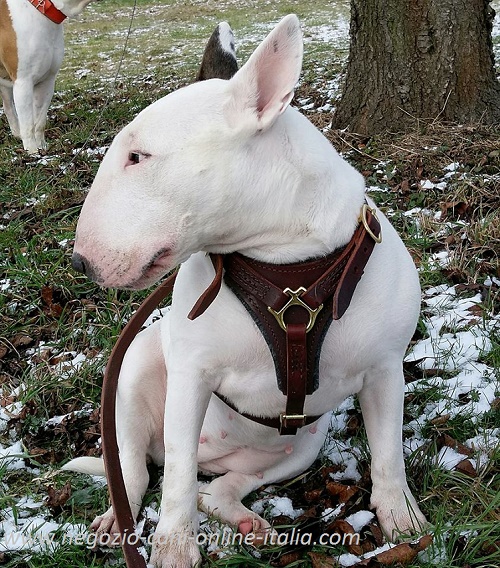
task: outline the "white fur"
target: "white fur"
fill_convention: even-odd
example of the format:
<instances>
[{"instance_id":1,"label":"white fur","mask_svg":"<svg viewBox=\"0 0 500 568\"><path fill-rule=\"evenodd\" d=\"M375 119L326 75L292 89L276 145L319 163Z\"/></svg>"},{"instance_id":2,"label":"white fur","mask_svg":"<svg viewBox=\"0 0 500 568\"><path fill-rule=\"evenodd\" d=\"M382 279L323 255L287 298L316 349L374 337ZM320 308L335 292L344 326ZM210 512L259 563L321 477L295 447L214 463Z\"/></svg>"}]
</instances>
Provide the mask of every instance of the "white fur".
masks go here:
<instances>
[{"instance_id":1,"label":"white fur","mask_svg":"<svg viewBox=\"0 0 500 568\"><path fill-rule=\"evenodd\" d=\"M236 59L236 54L235 50L234 37L232 30L227 22L222 22L218 25L219 35L219 41L221 48L235 59Z\"/></svg>"},{"instance_id":2,"label":"white fur","mask_svg":"<svg viewBox=\"0 0 500 568\"><path fill-rule=\"evenodd\" d=\"M104 462L101 458L85 457L86 456L76 458L67 464L66 464L60 469L67 471L78 471L78 472L96 476L105 476Z\"/></svg>"},{"instance_id":3,"label":"white fur","mask_svg":"<svg viewBox=\"0 0 500 568\"><path fill-rule=\"evenodd\" d=\"M61 66L64 50L63 25L54 23L36 9L26 0L6 0L10 13L17 40L18 66L15 82L1 81L0 89L5 112L13 135L22 139L24 149L32 154L47 148L44 135L48 109L53 95L56 76ZM77 16L91 0L53 0L54 6L69 17Z\"/></svg>"},{"instance_id":4,"label":"white fur","mask_svg":"<svg viewBox=\"0 0 500 568\"><path fill-rule=\"evenodd\" d=\"M323 416L315 427L303 427L296 436L280 437L276 431L242 418L211 394L217 390L245 413L275 417L285 408L285 397L277 388L273 361L265 341L243 306L225 285L206 313L192 322L185 317L213 277L213 267L204 252L228 253L234 251L272 263L293 262L325 254L349 241L355 229L364 198L364 180L299 112L288 106L301 69L302 41L297 17L286 16L232 79L201 82L172 93L148 107L116 137L100 168L81 213L77 228L75 263L83 260L88 273L103 286L138 288L149 286L182 261L169 314L136 337L125 357L119 384L117 427L123 472L133 513L137 515L147 483L146 459L165 464L161 514L151 561L156 568L192 567L201 558L192 538L197 530L196 503L246 532L269 529L267 522L241 505L241 498L262 484L287 479L305 470L314 460L325 438L331 410L352 393L359 393L372 454L373 504L385 533L410 529L425 521L406 483L401 442L403 395L402 357L414 330L419 311L420 295L417 272L400 238L379 211L384 242L376 246L346 314L330 326L321 355L319 389L306 400L305 413ZM223 474L197 494L197 463L202 470ZM99 532L117 530L111 509L92 526ZM132 160L130 152L141 154L139 164Z\"/></svg>"}]
</instances>

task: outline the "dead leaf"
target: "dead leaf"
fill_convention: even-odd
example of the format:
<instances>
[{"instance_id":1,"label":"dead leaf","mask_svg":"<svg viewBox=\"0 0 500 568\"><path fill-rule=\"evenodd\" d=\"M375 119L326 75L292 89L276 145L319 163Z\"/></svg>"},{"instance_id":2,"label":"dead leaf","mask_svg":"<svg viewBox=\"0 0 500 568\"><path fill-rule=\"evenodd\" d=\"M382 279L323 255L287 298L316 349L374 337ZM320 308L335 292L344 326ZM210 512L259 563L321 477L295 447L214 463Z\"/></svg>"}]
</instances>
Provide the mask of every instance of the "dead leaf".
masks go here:
<instances>
[{"instance_id":1,"label":"dead leaf","mask_svg":"<svg viewBox=\"0 0 500 568\"><path fill-rule=\"evenodd\" d=\"M326 483L326 490L330 495L338 497L339 503L345 503L355 495L359 492L359 487L352 485L345 485L334 481L330 481Z\"/></svg>"},{"instance_id":2,"label":"dead leaf","mask_svg":"<svg viewBox=\"0 0 500 568\"><path fill-rule=\"evenodd\" d=\"M297 561L301 558L302 554L300 551L291 551L293 552L286 553L281 556L275 564L272 565L280 567L285 567Z\"/></svg>"},{"instance_id":3,"label":"dead leaf","mask_svg":"<svg viewBox=\"0 0 500 568\"><path fill-rule=\"evenodd\" d=\"M481 548L485 555L492 555L500 553L500 540L498 540L498 541L490 543L485 543Z\"/></svg>"},{"instance_id":4,"label":"dead leaf","mask_svg":"<svg viewBox=\"0 0 500 568\"><path fill-rule=\"evenodd\" d=\"M304 497L307 502L316 502L320 500L322 494L322 490L318 488L314 488L316 489L309 490L304 492Z\"/></svg>"},{"instance_id":5,"label":"dead leaf","mask_svg":"<svg viewBox=\"0 0 500 568\"><path fill-rule=\"evenodd\" d=\"M15 397L11 396L7 396L0 398L0 407L3 408L7 407L7 406L12 404L16 401Z\"/></svg>"},{"instance_id":6,"label":"dead leaf","mask_svg":"<svg viewBox=\"0 0 500 568\"><path fill-rule=\"evenodd\" d=\"M34 344L34 340L28 335L27 334L19 333L12 338L11 343L12 345L15 349L28 347Z\"/></svg>"},{"instance_id":7,"label":"dead leaf","mask_svg":"<svg viewBox=\"0 0 500 568\"><path fill-rule=\"evenodd\" d=\"M357 433L360 428L362 423L362 419L360 414L356 414L349 416L346 426L346 436L351 437Z\"/></svg>"},{"instance_id":8,"label":"dead leaf","mask_svg":"<svg viewBox=\"0 0 500 568\"><path fill-rule=\"evenodd\" d=\"M423 161L422 157L418 156L413 162L413 166L415 170L415 177L417 181L421 179L422 179L423 172L424 170Z\"/></svg>"},{"instance_id":9,"label":"dead leaf","mask_svg":"<svg viewBox=\"0 0 500 568\"><path fill-rule=\"evenodd\" d=\"M454 450L463 455L467 456L471 456L473 452L470 448L459 442L447 434L442 434L437 441L438 449L440 449L444 446L448 447Z\"/></svg>"},{"instance_id":10,"label":"dead leaf","mask_svg":"<svg viewBox=\"0 0 500 568\"><path fill-rule=\"evenodd\" d=\"M477 477L477 474L478 475L476 470L470 461L466 459L467 460L463 460L456 465L455 469L460 472L471 477Z\"/></svg>"},{"instance_id":11,"label":"dead leaf","mask_svg":"<svg viewBox=\"0 0 500 568\"><path fill-rule=\"evenodd\" d=\"M354 555L357 556L361 556L364 552L363 548L361 545L357 544L348 544L347 547L349 553Z\"/></svg>"},{"instance_id":12,"label":"dead leaf","mask_svg":"<svg viewBox=\"0 0 500 568\"><path fill-rule=\"evenodd\" d=\"M317 508L316 506L312 506L303 513L298 517L297 516L297 521L300 522L306 521L308 519L317 519L318 515Z\"/></svg>"},{"instance_id":13,"label":"dead leaf","mask_svg":"<svg viewBox=\"0 0 500 568\"><path fill-rule=\"evenodd\" d=\"M46 503L48 507L53 509L63 507L71 496L71 485L68 481L61 489L57 489L50 485L47 490L48 496L46 499Z\"/></svg>"},{"instance_id":14,"label":"dead leaf","mask_svg":"<svg viewBox=\"0 0 500 568\"><path fill-rule=\"evenodd\" d=\"M411 193L410 183L409 179L405 179L401 182L400 187L400 191L403 195L407 195Z\"/></svg>"},{"instance_id":15,"label":"dead leaf","mask_svg":"<svg viewBox=\"0 0 500 568\"><path fill-rule=\"evenodd\" d=\"M8 352L8 348L6 345L2 344L0 344L0 360L3 359Z\"/></svg>"},{"instance_id":16,"label":"dead leaf","mask_svg":"<svg viewBox=\"0 0 500 568\"><path fill-rule=\"evenodd\" d=\"M441 210L441 219L449 218L456 219L461 219L466 217L470 212L470 206L466 202L462 201L454 201L452 202L445 202L440 204Z\"/></svg>"},{"instance_id":17,"label":"dead leaf","mask_svg":"<svg viewBox=\"0 0 500 568\"><path fill-rule=\"evenodd\" d=\"M355 534L354 529L351 524L346 521L342 519L336 519L330 524L325 528L325 532L329 534L337 533L342 535L347 534Z\"/></svg>"},{"instance_id":18,"label":"dead leaf","mask_svg":"<svg viewBox=\"0 0 500 568\"><path fill-rule=\"evenodd\" d=\"M61 315L63 311L63 307L58 303L54 301L54 289L50 286L43 286L41 290L41 295L42 303L48 308L44 311L49 315L57 318Z\"/></svg>"},{"instance_id":19,"label":"dead leaf","mask_svg":"<svg viewBox=\"0 0 500 568\"><path fill-rule=\"evenodd\" d=\"M382 531L378 525L374 523L370 523L368 527L375 541L375 544L379 547L383 545L384 541L384 536Z\"/></svg>"},{"instance_id":20,"label":"dead leaf","mask_svg":"<svg viewBox=\"0 0 500 568\"><path fill-rule=\"evenodd\" d=\"M336 473L340 471L342 469L341 465L337 464L338 465L334 465L322 468L321 473L323 479L325 480L330 479L330 474Z\"/></svg>"},{"instance_id":21,"label":"dead leaf","mask_svg":"<svg viewBox=\"0 0 500 568\"><path fill-rule=\"evenodd\" d=\"M35 457L35 458L38 457L43 456L49 453L49 450L43 448L35 447L31 447L29 451L30 456Z\"/></svg>"},{"instance_id":22,"label":"dead leaf","mask_svg":"<svg viewBox=\"0 0 500 568\"><path fill-rule=\"evenodd\" d=\"M382 546L380 545L375 546L375 543L371 542L371 541L367 539L362 542L361 546L362 550L361 554L357 555L360 556L369 552L371 552L377 548L377 546Z\"/></svg>"},{"instance_id":23,"label":"dead leaf","mask_svg":"<svg viewBox=\"0 0 500 568\"><path fill-rule=\"evenodd\" d=\"M339 566L339 565L335 558L322 554L314 552L309 552L308 555L311 561L312 568L335 568Z\"/></svg>"},{"instance_id":24,"label":"dead leaf","mask_svg":"<svg viewBox=\"0 0 500 568\"><path fill-rule=\"evenodd\" d=\"M58 356L52 356L48 359L48 363L51 365L56 365L63 362L67 362L72 360L74 356L70 353L66 353Z\"/></svg>"},{"instance_id":25,"label":"dead leaf","mask_svg":"<svg viewBox=\"0 0 500 568\"><path fill-rule=\"evenodd\" d=\"M484 309L481 305L475 304L467 309L467 311L468 311L474 315L480 317L478 318L482 318L484 314L485 310Z\"/></svg>"},{"instance_id":26,"label":"dead leaf","mask_svg":"<svg viewBox=\"0 0 500 568\"><path fill-rule=\"evenodd\" d=\"M439 426L444 424L448 422L451 416L451 414L447 414L439 416L438 416L430 421L429 423L435 426Z\"/></svg>"},{"instance_id":27,"label":"dead leaf","mask_svg":"<svg viewBox=\"0 0 500 568\"><path fill-rule=\"evenodd\" d=\"M419 553L430 545L432 541L432 535L426 535L418 541L414 543L402 543L386 551L382 552L374 557L379 564L386 565L391 565L397 563L406 565L413 561Z\"/></svg>"}]
</instances>

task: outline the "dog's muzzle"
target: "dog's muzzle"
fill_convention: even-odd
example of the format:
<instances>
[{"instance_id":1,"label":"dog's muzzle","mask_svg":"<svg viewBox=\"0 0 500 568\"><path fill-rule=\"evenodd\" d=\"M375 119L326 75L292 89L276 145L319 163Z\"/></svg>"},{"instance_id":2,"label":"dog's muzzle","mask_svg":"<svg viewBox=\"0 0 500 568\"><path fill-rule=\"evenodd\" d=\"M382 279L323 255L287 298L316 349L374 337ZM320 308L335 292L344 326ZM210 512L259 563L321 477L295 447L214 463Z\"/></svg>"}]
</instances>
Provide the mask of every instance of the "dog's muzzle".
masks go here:
<instances>
[{"instance_id":1,"label":"dog's muzzle","mask_svg":"<svg viewBox=\"0 0 500 568\"><path fill-rule=\"evenodd\" d=\"M74 252L72 256L71 263L73 269L78 272L87 276L91 280L97 282L99 276L96 270L92 266L90 262L83 256L78 253Z\"/></svg>"}]
</instances>

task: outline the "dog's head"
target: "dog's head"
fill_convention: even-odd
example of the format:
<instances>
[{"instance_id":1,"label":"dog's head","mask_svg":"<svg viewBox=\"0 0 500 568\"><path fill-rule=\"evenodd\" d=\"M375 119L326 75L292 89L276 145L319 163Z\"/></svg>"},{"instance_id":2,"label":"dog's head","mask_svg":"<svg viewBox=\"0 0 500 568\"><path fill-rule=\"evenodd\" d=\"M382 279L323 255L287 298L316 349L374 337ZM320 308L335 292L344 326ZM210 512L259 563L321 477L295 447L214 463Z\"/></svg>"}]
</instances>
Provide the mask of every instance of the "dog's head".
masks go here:
<instances>
[{"instance_id":1,"label":"dog's head","mask_svg":"<svg viewBox=\"0 0 500 568\"><path fill-rule=\"evenodd\" d=\"M229 80L213 79L194 83L170 94L149 106L116 136L100 167L83 207L78 224L72 265L103 286L137 289L149 286L193 253L200 251L227 252L244 249L257 239L265 246L265 236L276 219L280 205L273 196L277 184L286 183L294 188L293 159L284 155L287 151L284 129L276 128L292 97L302 66L302 38L298 18L291 14L282 20L256 50L245 65Z\"/></svg>"},{"instance_id":2,"label":"dog's head","mask_svg":"<svg viewBox=\"0 0 500 568\"><path fill-rule=\"evenodd\" d=\"M79 15L92 0L52 0L57 9L61 11L65 16L70 17L75 17ZM93 0L98 1L100 0Z\"/></svg>"}]
</instances>

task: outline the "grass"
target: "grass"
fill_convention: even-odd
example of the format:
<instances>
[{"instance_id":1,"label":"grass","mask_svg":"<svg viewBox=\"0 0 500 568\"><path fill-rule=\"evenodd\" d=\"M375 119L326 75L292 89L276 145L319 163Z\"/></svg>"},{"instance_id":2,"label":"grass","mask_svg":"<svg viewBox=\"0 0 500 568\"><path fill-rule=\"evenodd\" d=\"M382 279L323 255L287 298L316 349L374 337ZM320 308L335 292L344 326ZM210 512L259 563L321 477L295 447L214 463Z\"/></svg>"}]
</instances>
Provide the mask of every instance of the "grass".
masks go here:
<instances>
[{"instance_id":1,"label":"grass","mask_svg":"<svg viewBox=\"0 0 500 568\"><path fill-rule=\"evenodd\" d=\"M108 506L106 489L92 484L88 478L60 472L58 466L75 455L98 453L99 401L103 365L123 325L145 294L101 290L68 267L78 212L105 150L116 132L149 103L194 79L206 39L220 20L229 20L236 33L239 57L243 62L274 22L292 10L302 19L306 38L304 71L295 101L343 154L364 174L373 195L403 237L420 270L423 289L442 284L465 284L464 298L482 292L483 304L476 317L490 334L491 348L480 361L495 369L500 369L500 331L489 323L500 308L499 286L483 287L485 276L499 276L500 245L498 196L500 192L499 132L483 125L465 126L420 123L413 133L371 139L329 129L330 110L319 110L332 102L348 46L346 34L337 32L348 12L348 3L285 1L264 3L252 1L194 2L137 0L126 51L124 47L133 9L132 2L105 0L90 6L79 20L68 22L66 29L66 56L49 116L49 153L41 158L26 157L8 133L4 117L0 117L0 257L0 406L11 410L9 429L0 434L3 447L22 439L23 460L29 469L11 469L0 459L0 512L12 507L20 520L27 514L19 500L27 495L37 502L48 496L50 486L60 491L70 481L73 494L66 502L40 509L48 521L87 524ZM435 466L443 433L460 442L499 426L500 404L477 417L459 413L441 422L425 421L422 431L428 442L407 456L410 484L435 527L433 547L419 565L452 568L497 566L498 562L500 451L493 448L475 477ZM204 566L305 566L332 565L332 554L346 553L346 548L295 547L263 550L259 559L247 548L238 548L225 558L205 553ZM121 558L121 551L65 544L46 554L0 553L0 565L10 567L110 566ZM316 513L339 503L324 490L333 466L325 458L298 479L274 488L277 494L291 496L294 506ZM405 421L407 427L447 396L452 408L457 402L444 388L454 373L440 373L441 382L436 385L435 374L409 364L404 367L409 382L424 379L407 398ZM345 515L369 506L369 457L359 409L350 409L348 430L334 434L340 443L349 439L361 456L359 490L346 504ZM449 164L460 163L457 173L449 176L445 190L437 188ZM156 507L159 485L153 482L144 503ZM436 265L434 253L446 250L451 254L448 266ZM426 335L425 321L432 315L425 307L415 340ZM314 531L324 530L316 518L298 522ZM366 548L377 541L370 530L362 534ZM48 428L47 419L65 414L65 420ZM85 355L86 363L79 367L74 355ZM261 492L248 497L247 502L264 497ZM422 210L409 217L405 212L416 207ZM286 526L291 519L276 520Z\"/></svg>"}]
</instances>

